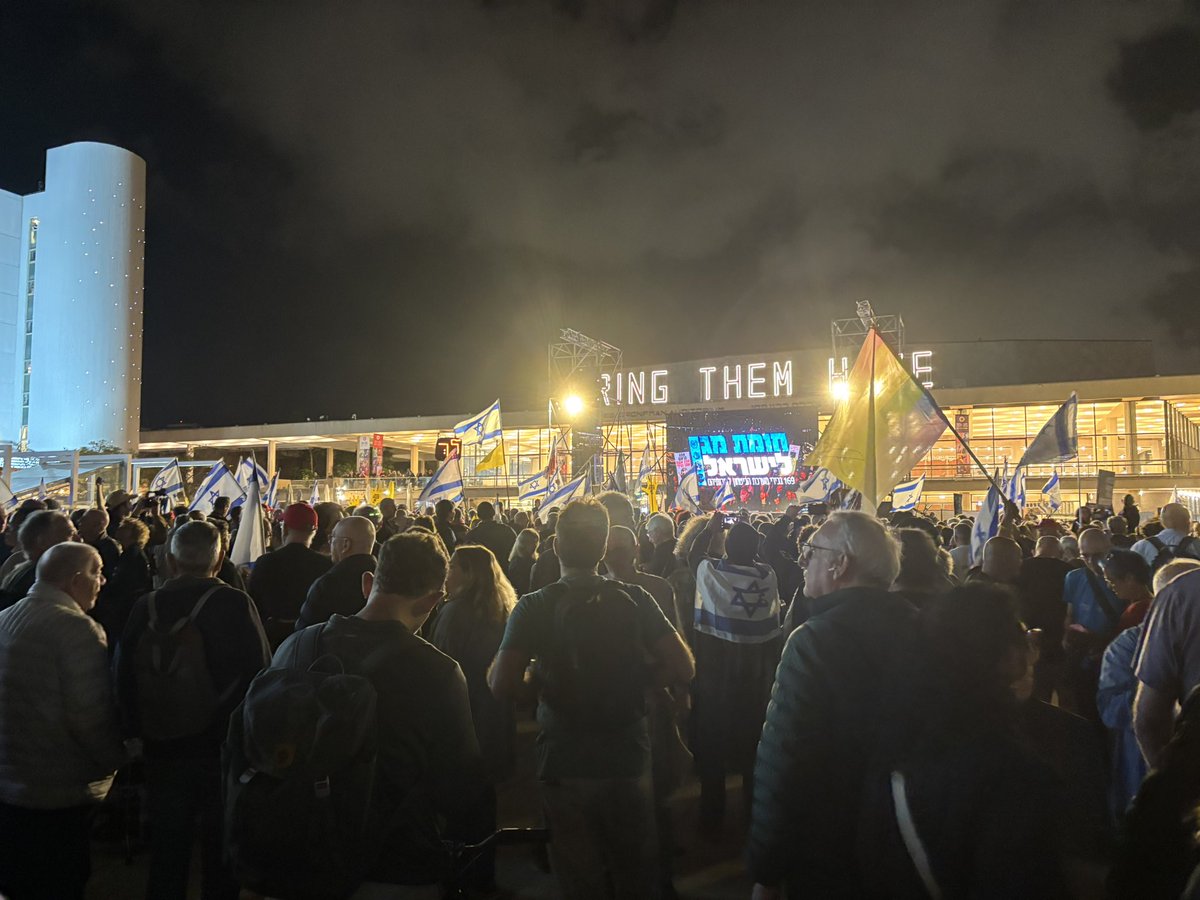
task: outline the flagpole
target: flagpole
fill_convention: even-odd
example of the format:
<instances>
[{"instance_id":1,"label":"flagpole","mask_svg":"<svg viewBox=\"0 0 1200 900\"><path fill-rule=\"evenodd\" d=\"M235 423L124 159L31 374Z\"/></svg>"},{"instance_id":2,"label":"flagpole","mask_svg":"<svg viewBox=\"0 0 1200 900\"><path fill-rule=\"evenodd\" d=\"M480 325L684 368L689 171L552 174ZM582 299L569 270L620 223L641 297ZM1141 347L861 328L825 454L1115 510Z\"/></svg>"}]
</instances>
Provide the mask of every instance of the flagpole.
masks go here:
<instances>
[{"instance_id":1,"label":"flagpole","mask_svg":"<svg viewBox=\"0 0 1200 900\"><path fill-rule=\"evenodd\" d=\"M871 512L873 516L879 505L879 499L876 495L877 489L877 462L875 408L876 401L875 380L875 365L878 336L877 332L873 326L868 337L871 342L871 359L870 382L868 398L867 447L867 463L865 473L865 487L874 508Z\"/></svg>"}]
</instances>

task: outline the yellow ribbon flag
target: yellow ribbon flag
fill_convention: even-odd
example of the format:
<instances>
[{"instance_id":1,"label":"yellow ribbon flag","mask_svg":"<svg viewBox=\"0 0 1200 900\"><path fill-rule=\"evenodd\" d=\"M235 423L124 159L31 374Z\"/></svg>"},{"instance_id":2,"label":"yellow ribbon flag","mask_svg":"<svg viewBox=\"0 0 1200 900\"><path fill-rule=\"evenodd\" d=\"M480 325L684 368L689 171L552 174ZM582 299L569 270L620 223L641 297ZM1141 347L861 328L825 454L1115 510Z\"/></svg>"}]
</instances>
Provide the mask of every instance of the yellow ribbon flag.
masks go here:
<instances>
[{"instance_id":1,"label":"yellow ribbon flag","mask_svg":"<svg viewBox=\"0 0 1200 900\"><path fill-rule=\"evenodd\" d=\"M504 465L503 440L501 440L476 466L476 473L492 470L502 469Z\"/></svg>"},{"instance_id":2,"label":"yellow ribbon flag","mask_svg":"<svg viewBox=\"0 0 1200 900\"><path fill-rule=\"evenodd\" d=\"M929 450L947 428L947 422L930 396L915 380L874 328L871 328L847 380L847 396L837 408L816 446L805 461L806 466L826 468L844 483L863 494L863 510L873 513L881 500L901 481L907 479L913 467Z\"/></svg>"}]
</instances>

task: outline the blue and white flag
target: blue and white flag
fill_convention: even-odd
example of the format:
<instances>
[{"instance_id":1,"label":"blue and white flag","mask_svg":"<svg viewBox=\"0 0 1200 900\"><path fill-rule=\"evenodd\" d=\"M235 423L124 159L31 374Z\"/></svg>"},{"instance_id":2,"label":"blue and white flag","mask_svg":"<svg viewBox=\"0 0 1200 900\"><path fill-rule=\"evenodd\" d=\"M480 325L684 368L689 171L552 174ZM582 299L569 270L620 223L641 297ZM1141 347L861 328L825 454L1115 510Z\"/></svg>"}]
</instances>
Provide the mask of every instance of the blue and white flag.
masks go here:
<instances>
[{"instance_id":1,"label":"blue and white flag","mask_svg":"<svg viewBox=\"0 0 1200 900\"><path fill-rule=\"evenodd\" d=\"M815 469L808 478L801 480L796 489L796 500L801 503L808 502L822 502L827 500L832 493L842 486L840 480L824 467Z\"/></svg>"},{"instance_id":2,"label":"blue and white flag","mask_svg":"<svg viewBox=\"0 0 1200 900\"><path fill-rule=\"evenodd\" d=\"M1073 393L1068 399L1042 428L1022 456L1019 467L1026 468L1036 465L1074 459L1078 454L1077 410L1078 406L1077 394Z\"/></svg>"},{"instance_id":3,"label":"blue and white flag","mask_svg":"<svg viewBox=\"0 0 1200 900\"><path fill-rule=\"evenodd\" d=\"M460 503L463 498L463 482L459 458L455 456L447 459L424 487L416 502L418 506L425 505L432 505L444 499L449 500L454 503Z\"/></svg>"},{"instance_id":4,"label":"blue and white flag","mask_svg":"<svg viewBox=\"0 0 1200 900\"><path fill-rule=\"evenodd\" d=\"M566 506L569 502L586 497L591 488L591 464L589 463L585 469L585 473L554 491L547 494L543 500L538 514L539 520L545 523L551 510Z\"/></svg>"},{"instance_id":5,"label":"blue and white flag","mask_svg":"<svg viewBox=\"0 0 1200 900\"><path fill-rule=\"evenodd\" d=\"M699 489L697 475L694 470L685 475L681 480L674 499L674 507L687 510L694 514L700 512L699 501Z\"/></svg>"},{"instance_id":6,"label":"blue and white flag","mask_svg":"<svg viewBox=\"0 0 1200 900\"><path fill-rule=\"evenodd\" d=\"M275 508L277 499L279 475L278 471L272 475L264 502L267 507L273 509Z\"/></svg>"},{"instance_id":7,"label":"blue and white flag","mask_svg":"<svg viewBox=\"0 0 1200 900\"><path fill-rule=\"evenodd\" d=\"M218 497L224 496L234 500L244 500L245 492L228 468L223 462L217 462L210 470L196 492L188 510L194 511L198 510L210 515Z\"/></svg>"},{"instance_id":8,"label":"blue and white flag","mask_svg":"<svg viewBox=\"0 0 1200 900\"><path fill-rule=\"evenodd\" d=\"M734 565L726 559L702 559L697 567L693 622L695 630L735 643L762 643L780 636L780 601L776 576L771 567L763 563L754 563L748 566Z\"/></svg>"},{"instance_id":9,"label":"blue and white flag","mask_svg":"<svg viewBox=\"0 0 1200 900\"><path fill-rule=\"evenodd\" d=\"M727 504L735 500L735 494L732 488L727 481L721 483L713 498L713 505L716 510L720 510Z\"/></svg>"},{"instance_id":10,"label":"blue and white flag","mask_svg":"<svg viewBox=\"0 0 1200 900\"><path fill-rule=\"evenodd\" d=\"M314 507L320 502L319 493L319 481L314 480L310 496L310 505Z\"/></svg>"},{"instance_id":11,"label":"blue and white flag","mask_svg":"<svg viewBox=\"0 0 1200 900\"><path fill-rule=\"evenodd\" d=\"M623 494L627 494L627 482L624 463L624 454L619 452L615 470L610 474L606 485L606 489L615 491Z\"/></svg>"},{"instance_id":12,"label":"blue and white flag","mask_svg":"<svg viewBox=\"0 0 1200 900\"><path fill-rule=\"evenodd\" d=\"M995 485L989 488L982 506L976 515L971 540L971 565L977 565L982 562L983 548L987 541L998 533L1002 508L1000 494Z\"/></svg>"},{"instance_id":13,"label":"blue and white flag","mask_svg":"<svg viewBox=\"0 0 1200 900\"><path fill-rule=\"evenodd\" d=\"M43 501L47 498L46 483L44 477L40 479L39 486L38 499Z\"/></svg>"},{"instance_id":14,"label":"blue and white flag","mask_svg":"<svg viewBox=\"0 0 1200 900\"><path fill-rule=\"evenodd\" d=\"M640 491L647 476L650 475L654 467L654 459L649 442L647 442L640 457L638 473L634 492Z\"/></svg>"},{"instance_id":15,"label":"blue and white flag","mask_svg":"<svg viewBox=\"0 0 1200 900\"><path fill-rule=\"evenodd\" d=\"M260 498L266 493L269 483L269 478L265 470L256 461L249 457L244 457L239 465L235 475L236 481L246 490L252 480L257 480ZM236 500L231 504L231 508L241 506L245 501L245 495L240 499Z\"/></svg>"},{"instance_id":16,"label":"blue and white flag","mask_svg":"<svg viewBox=\"0 0 1200 900\"><path fill-rule=\"evenodd\" d=\"M1019 509L1024 509L1026 505L1026 472L1024 464L1019 464L1014 472L1005 489L1008 499L1012 501Z\"/></svg>"},{"instance_id":17,"label":"blue and white flag","mask_svg":"<svg viewBox=\"0 0 1200 900\"><path fill-rule=\"evenodd\" d=\"M518 498L522 500L531 500L544 495L549 491L550 476L547 470L543 470L518 482Z\"/></svg>"},{"instance_id":18,"label":"blue and white flag","mask_svg":"<svg viewBox=\"0 0 1200 900\"><path fill-rule=\"evenodd\" d=\"M1052 511L1057 511L1062 504L1058 472L1055 470L1049 480L1045 483L1041 489L1041 494L1044 496Z\"/></svg>"},{"instance_id":19,"label":"blue and white flag","mask_svg":"<svg viewBox=\"0 0 1200 900\"><path fill-rule=\"evenodd\" d=\"M464 443L477 443L501 436L502 432L500 402L498 398L494 403L476 416L457 423L454 428L454 433L463 439Z\"/></svg>"},{"instance_id":20,"label":"blue and white flag","mask_svg":"<svg viewBox=\"0 0 1200 900\"><path fill-rule=\"evenodd\" d=\"M156 492L161 496L170 496L174 494L183 492L183 480L178 460L174 459L165 467L159 471L149 485L149 492Z\"/></svg>"},{"instance_id":21,"label":"blue and white flag","mask_svg":"<svg viewBox=\"0 0 1200 900\"><path fill-rule=\"evenodd\" d=\"M248 484L243 511L230 552L230 559L236 566L251 566L266 552L264 530L264 517L258 480L250 477Z\"/></svg>"},{"instance_id":22,"label":"blue and white flag","mask_svg":"<svg viewBox=\"0 0 1200 900\"><path fill-rule=\"evenodd\" d=\"M899 484L893 488L892 497L893 511L905 511L915 509L922 497L925 478L924 474L917 479Z\"/></svg>"}]
</instances>

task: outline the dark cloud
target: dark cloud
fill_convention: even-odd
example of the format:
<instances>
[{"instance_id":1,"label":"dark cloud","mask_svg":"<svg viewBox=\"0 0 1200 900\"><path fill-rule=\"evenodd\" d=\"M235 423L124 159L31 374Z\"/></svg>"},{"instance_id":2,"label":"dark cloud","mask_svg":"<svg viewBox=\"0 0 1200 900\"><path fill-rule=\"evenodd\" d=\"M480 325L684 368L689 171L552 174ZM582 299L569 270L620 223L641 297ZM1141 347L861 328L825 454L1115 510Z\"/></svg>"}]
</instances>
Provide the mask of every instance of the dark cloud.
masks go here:
<instances>
[{"instance_id":1,"label":"dark cloud","mask_svg":"<svg viewBox=\"0 0 1200 900\"><path fill-rule=\"evenodd\" d=\"M1173 346L1162 297L1184 297L1200 261L1200 116L1194 5L989 2L814 3L791 0L440 0L436 3L264 3L113 0L62 52L73 85L96 103L70 102L78 128L99 127L147 157L152 172L147 295L147 372L168 376L181 359L212 355L212 384L146 388L146 423L174 416L211 421L465 410L497 390L537 406L547 338L561 325L579 328L623 347L630 358L680 359L823 343L830 320L861 296L905 315L910 334L932 341L986 336L1153 337L1162 341L1164 369L1200 365L1194 349ZM270 391L242 392L226 367L249 354ZM37 134L37 147L53 143L67 128ZM21 83L40 99L56 89Z\"/></svg>"}]
</instances>

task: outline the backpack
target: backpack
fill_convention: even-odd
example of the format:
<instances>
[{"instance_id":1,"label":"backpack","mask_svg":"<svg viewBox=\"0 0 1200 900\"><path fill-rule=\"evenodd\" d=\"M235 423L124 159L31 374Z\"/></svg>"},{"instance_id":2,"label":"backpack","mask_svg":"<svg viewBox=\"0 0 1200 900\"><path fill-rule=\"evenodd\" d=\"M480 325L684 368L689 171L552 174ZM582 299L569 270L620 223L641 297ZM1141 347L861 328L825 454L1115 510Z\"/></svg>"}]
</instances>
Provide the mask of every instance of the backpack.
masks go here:
<instances>
[{"instance_id":1,"label":"backpack","mask_svg":"<svg viewBox=\"0 0 1200 900\"><path fill-rule=\"evenodd\" d=\"M372 845L368 828L377 759L376 691L368 677L347 673L341 659L331 654L317 654L325 623L306 628L295 640L286 666L263 669L255 678L231 719L222 757L226 857L241 885L279 900L330 900L350 896L364 879ZM386 646L367 656L358 667L360 673L369 671L395 649Z\"/></svg>"},{"instance_id":2,"label":"backpack","mask_svg":"<svg viewBox=\"0 0 1200 900\"><path fill-rule=\"evenodd\" d=\"M188 615L179 619L169 628L163 629L158 617L156 591L148 595L148 623L135 648L134 668L138 694L142 735L149 740L166 741L201 734L212 725L220 708L229 698L236 685L236 680L220 693L214 685L208 666L203 635L195 622L210 597L227 586L218 583L204 593L194 605Z\"/></svg>"},{"instance_id":3,"label":"backpack","mask_svg":"<svg viewBox=\"0 0 1200 900\"><path fill-rule=\"evenodd\" d=\"M1189 536L1184 536L1178 544L1172 546L1164 544L1156 535L1146 539L1157 551L1156 557L1151 565L1152 572L1156 572L1165 565L1175 559L1182 558L1200 560L1200 550L1195 550L1196 540Z\"/></svg>"},{"instance_id":4,"label":"backpack","mask_svg":"<svg viewBox=\"0 0 1200 900\"><path fill-rule=\"evenodd\" d=\"M598 584L572 587L561 581L544 589L553 599L553 648L544 671L543 698L549 707L575 727L588 730L609 730L632 725L646 715L645 694L648 678L638 605L620 582L605 580Z\"/></svg>"}]
</instances>

